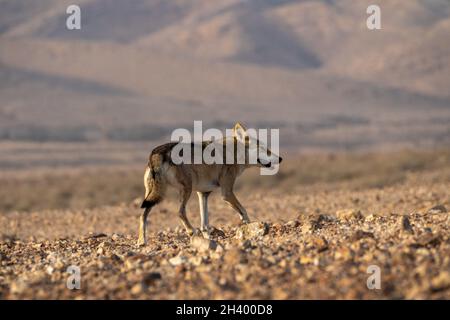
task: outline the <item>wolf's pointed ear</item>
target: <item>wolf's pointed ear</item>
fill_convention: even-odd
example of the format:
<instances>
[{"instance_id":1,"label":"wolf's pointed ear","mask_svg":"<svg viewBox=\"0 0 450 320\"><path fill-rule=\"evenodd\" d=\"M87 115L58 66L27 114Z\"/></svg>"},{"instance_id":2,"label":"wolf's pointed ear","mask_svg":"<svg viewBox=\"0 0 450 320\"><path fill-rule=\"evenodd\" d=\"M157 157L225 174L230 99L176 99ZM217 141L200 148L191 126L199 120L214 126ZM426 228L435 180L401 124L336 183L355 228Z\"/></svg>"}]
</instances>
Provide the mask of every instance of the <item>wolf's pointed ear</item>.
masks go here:
<instances>
[{"instance_id":1,"label":"wolf's pointed ear","mask_svg":"<svg viewBox=\"0 0 450 320\"><path fill-rule=\"evenodd\" d=\"M239 123L236 123L233 129L234 136L239 140L245 142L245 139L247 135L245 127L238 122Z\"/></svg>"}]
</instances>

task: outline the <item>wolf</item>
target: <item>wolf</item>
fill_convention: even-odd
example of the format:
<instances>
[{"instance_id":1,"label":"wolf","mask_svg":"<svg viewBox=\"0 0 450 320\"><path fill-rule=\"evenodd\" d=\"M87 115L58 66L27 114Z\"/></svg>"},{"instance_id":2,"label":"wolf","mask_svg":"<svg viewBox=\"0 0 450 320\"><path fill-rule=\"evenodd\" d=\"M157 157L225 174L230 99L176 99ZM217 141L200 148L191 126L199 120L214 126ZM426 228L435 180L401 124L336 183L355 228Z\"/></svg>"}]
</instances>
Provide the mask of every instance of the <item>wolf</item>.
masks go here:
<instances>
[{"instance_id":1,"label":"wolf","mask_svg":"<svg viewBox=\"0 0 450 320\"><path fill-rule=\"evenodd\" d=\"M147 219L152 208L164 199L168 187L173 187L178 191L180 204L178 215L188 235L201 234L209 239L210 231L208 219L208 197L215 189L220 189L223 200L231 206L239 215L242 223L249 223L250 220L246 211L233 192L234 183L244 170L251 167L269 167L281 163L282 158L269 150L265 144L247 134L247 130L240 123L236 123L233 129L233 135L216 141L203 141L201 145L202 151L213 143L218 144L224 148L231 145L235 151L241 148L245 153L244 161L237 161L237 151L232 164L220 163L207 164L203 162L196 164L194 162L177 164L172 161L172 151L180 142L173 142L161 145L153 149L150 155L144 176L145 195L141 206L144 210L139 219L139 235L137 244L141 246L146 245L146 239ZM193 191L197 193L199 202L201 225L200 230L194 228L186 217L186 206ZM255 163L248 160L251 152L258 156Z\"/></svg>"}]
</instances>

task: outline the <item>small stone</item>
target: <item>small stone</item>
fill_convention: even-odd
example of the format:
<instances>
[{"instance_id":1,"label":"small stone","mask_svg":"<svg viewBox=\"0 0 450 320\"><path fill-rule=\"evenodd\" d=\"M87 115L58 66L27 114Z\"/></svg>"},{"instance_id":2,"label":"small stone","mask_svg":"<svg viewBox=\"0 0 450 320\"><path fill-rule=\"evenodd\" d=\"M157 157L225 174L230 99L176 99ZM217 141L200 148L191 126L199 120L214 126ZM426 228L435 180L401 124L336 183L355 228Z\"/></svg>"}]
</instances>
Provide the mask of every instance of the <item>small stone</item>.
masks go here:
<instances>
[{"instance_id":1,"label":"small stone","mask_svg":"<svg viewBox=\"0 0 450 320\"><path fill-rule=\"evenodd\" d=\"M450 288L450 273L447 271L442 271L436 276L431 280L431 290L434 291L441 291Z\"/></svg>"},{"instance_id":2,"label":"small stone","mask_svg":"<svg viewBox=\"0 0 450 320\"><path fill-rule=\"evenodd\" d=\"M410 222L409 218L405 215L404 215L401 220L401 222L402 230L411 234L415 233Z\"/></svg>"},{"instance_id":3,"label":"small stone","mask_svg":"<svg viewBox=\"0 0 450 320\"><path fill-rule=\"evenodd\" d=\"M428 210L428 213L431 214L446 213L447 211L446 207L443 205L437 205L433 207Z\"/></svg>"},{"instance_id":4,"label":"small stone","mask_svg":"<svg viewBox=\"0 0 450 320\"><path fill-rule=\"evenodd\" d=\"M244 251L238 248L233 248L233 249L226 251L224 257L224 261L226 264L233 265L247 263L248 261Z\"/></svg>"},{"instance_id":5,"label":"small stone","mask_svg":"<svg viewBox=\"0 0 450 320\"><path fill-rule=\"evenodd\" d=\"M240 245L244 250L247 249L248 249L252 248L252 244L251 240L250 240L246 239L248 240L243 241Z\"/></svg>"},{"instance_id":6,"label":"small stone","mask_svg":"<svg viewBox=\"0 0 450 320\"><path fill-rule=\"evenodd\" d=\"M336 216L341 220L361 219L363 218L362 214L360 210L348 209L344 209L340 210L337 210L336 212Z\"/></svg>"},{"instance_id":7,"label":"small stone","mask_svg":"<svg viewBox=\"0 0 450 320\"><path fill-rule=\"evenodd\" d=\"M126 269L129 270L138 268L141 264L143 260L144 262L147 258L146 256L142 255L135 255L126 259L124 264Z\"/></svg>"},{"instance_id":8,"label":"small stone","mask_svg":"<svg viewBox=\"0 0 450 320\"><path fill-rule=\"evenodd\" d=\"M36 243L31 246L35 249L40 249L44 246L43 245L42 243Z\"/></svg>"},{"instance_id":9,"label":"small stone","mask_svg":"<svg viewBox=\"0 0 450 320\"><path fill-rule=\"evenodd\" d=\"M370 232L368 232L361 230L357 230L350 238L351 241L357 241L364 238L374 238L374 234Z\"/></svg>"},{"instance_id":10,"label":"small stone","mask_svg":"<svg viewBox=\"0 0 450 320\"><path fill-rule=\"evenodd\" d=\"M314 257L309 256L307 255L303 255L302 257L301 255L299 262L302 264L315 264L315 262L316 258Z\"/></svg>"},{"instance_id":11,"label":"small stone","mask_svg":"<svg viewBox=\"0 0 450 320\"><path fill-rule=\"evenodd\" d=\"M317 229L318 229L318 227L316 223L312 221L307 221L306 223L302 225L301 230L302 233L306 234L311 233Z\"/></svg>"},{"instance_id":12,"label":"small stone","mask_svg":"<svg viewBox=\"0 0 450 320\"><path fill-rule=\"evenodd\" d=\"M163 279L162 278L161 274L158 272L150 272L143 277L143 281L142 281L145 286L149 286L153 285L156 281Z\"/></svg>"},{"instance_id":13,"label":"small stone","mask_svg":"<svg viewBox=\"0 0 450 320\"><path fill-rule=\"evenodd\" d=\"M331 223L336 221L336 217L333 216L328 214L319 214L318 219L317 217L317 222L322 225L325 223Z\"/></svg>"},{"instance_id":14,"label":"small stone","mask_svg":"<svg viewBox=\"0 0 450 320\"><path fill-rule=\"evenodd\" d=\"M111 238L113 241L117 241L121 238L120 237L119 235L114 233Z\"/></svg>"},{"instance_id":15,"label":"small stone","mask_svg":"<svg viewBox=\"0 0 450 320\"><path fill-rule=\"evenodd\" d=\"M335 258L338 259L344 260L348 260L352 258L353 254L352 250L347 247L339 247L335 252Z\"/></svg>"},{"instance_id":16,"label":"small stone","mask_svg":"<svg viewBox=\"0 0 450 320\"><path fill-rule=\"evenodd\" d=\"M47 266L46 270L47 274L51 275L53 273L55 269L51 266Z\"/></svg>"},{"instance_id":17,"label":"small stone","mask_svg":"<svg viewBox=\"0 0 450 320\"><path fill-rule=\"evenodd\" d=\"M267 223L261 222L255 222L246 224L240 226L236 233L236 238L239 239L249 239L266 235L268 233L269 227Z\"/></svg>"},{"instance_id":18,"label":"small stone","mask_svg":"<svg viewBox=\"0 0 450 320\"><path fill-rule=\"evenodd\" d=\"M223 231L212 226L211 225L209 232L210 230L210 234L212 237L219 238L223 238L225 237L225 233Z\"/></svg>"},{"instance_id":19,"label":"small stone","mask_svg":"<svg viewBox=\"0 0 450 320\"><path fill-rule=\"evenodd\" d=\"M19 280L12 283L11 282L10 289L11 293L15 294L19 294L27 290L28 288L28 284L22 280Z\"/></svg>"},{"instance_id":20,"label":"small stone","mask_svg":"<svg viewBox=\"0 0 450 320\"><path fill-rule=\"evenodd\" d=\"M185 256L179 255L173 258L169 259L169 263L173 266L177 266L182 265L188 262L188 260Z\"/></svg>"},{"instance_id":21,"label":"small stone","mask_svg":"<svg viewBox=\"0 0 450 320\"><path fill-rule=\"evenodd\" d=\"M292 221L288 221L285 225L287 227L291 228L295 228L299 226L299 221L295 220L290 220Z\"/></svg>"},{"instance_id":22,"label":"small stone","mask_svg":"<svg viewBox=\"0 0 450 320\"><path fill-rule=\"evenodd\" d=\"M193 247L199 251L204 252L211 250L214 251L218 247L218 243L216 241L204 238L200 236L195 236L191 238L191 243L192 247Z\"/></svg>"},{"instance_id":23,"label":"small stone","mask_svg":"<svg viewBox=\"0 0 450 320\"><path fill-rule=\"evenodd\" d=\"M422 247L430 245L431 246L436 246L441 242L441 238L440 234L435 234L428 232L427 232L418 237L414 246Z\"/></svg>"},{"instance_id":24,"label":"small stone","mask_svg":"<svg viewBox=\"0 0 450 320\"><path fill-rule=\"evenodd\" d=\"M141 294L144 290L142 289L144 289L142 284L141 283L137 283L139 284L136 284L132 287L130 292L132 292L130 293L134 295L138 295Z\"/></svg>"},{"instance_id":25,"label":"small stone","mask_svg":"<svg viewBox=\"0 0 450 320\"><path fill-rule=\"evenodd\" d=\"M328 249L328 243L325 238L317 236L311 236L307 241L308 245L314 248L319 252L320 252L324 251Z\"/></svg>"},{"instance_id":26,"label":"small stone","mask_svg":"<svg viewBox=\"0 0 450 320\"><path fill-rule=\"evenodd\" d=\"M191 258L190 257L189 261L192 265L196 267L200 266L203 262L203 257L201 256L195 256Z\"/></svg>"},{"instance_id":27,"label":"small stone","mask_svg":"<svg viewBox=\"0 0 450 320\"><path fill-rule=\"evenodd\" d=\"M100 238L107 237L107 235L103 233L94 233L90 232L85 238L86 239L95 239Z\"/></svg>"},{"instance_id":28,"label":"small stone","mask_svg":"<svg viewBox=\"0 0 450 320\"><path fill-rule=\"evenodd\" d=\"M332 216L325 214L319 214L321 215L310 217L309 216L309 220L304 223L301 229L302 233L303 233L307 234L323 228L327 223L331 223L336 221L336 218Z\"/></svg>"}]
</instances>

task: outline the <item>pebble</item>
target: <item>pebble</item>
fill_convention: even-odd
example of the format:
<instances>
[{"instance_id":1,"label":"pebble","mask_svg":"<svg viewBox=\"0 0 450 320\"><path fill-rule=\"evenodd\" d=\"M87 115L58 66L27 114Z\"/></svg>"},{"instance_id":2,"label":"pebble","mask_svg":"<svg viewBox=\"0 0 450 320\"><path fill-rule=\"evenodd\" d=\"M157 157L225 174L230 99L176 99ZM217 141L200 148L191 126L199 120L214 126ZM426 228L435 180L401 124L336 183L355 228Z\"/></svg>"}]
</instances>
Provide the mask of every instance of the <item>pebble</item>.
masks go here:
<instances>
[{"instance_id":1,"label":"pebble","mask_svg":"<svg viewBox=\"0 0 450 320\"><path fill-rule=\"evenodd\" d=\"M267 223L263 222L251 222L253 223L244 224L240 226L236 232L236 238L239 239L250 239L263 236L267 234L269 230L269 227Z\"/></svg>"}]
</instances>

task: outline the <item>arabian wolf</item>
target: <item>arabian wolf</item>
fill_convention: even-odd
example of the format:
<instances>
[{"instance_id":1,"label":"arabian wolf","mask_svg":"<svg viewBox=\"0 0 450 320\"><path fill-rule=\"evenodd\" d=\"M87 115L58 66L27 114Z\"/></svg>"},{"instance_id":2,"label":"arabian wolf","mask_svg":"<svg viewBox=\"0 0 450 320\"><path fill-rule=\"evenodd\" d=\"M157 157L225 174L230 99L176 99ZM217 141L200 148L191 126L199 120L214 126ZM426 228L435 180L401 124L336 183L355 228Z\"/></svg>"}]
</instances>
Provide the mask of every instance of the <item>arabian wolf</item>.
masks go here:
<instances>
[{"instance_id":1,"label":"arabian wolf","mask_svg":"<svg viewBox=\"0 0 450 320\"><path fill-rule=\"evenodd\" d=\"M225 150L227 145L232 147L234 160L231 165L227 160L226 164L207 164L203 162L195 165L195 162L176 164L172 161L172 152L176 145L181 143L173 142L156 147L150 154L148 164L144 174L145 196L141 208L145 209L140 217L138 245L146 245L146 229L147 219L152 207L161 202L164 198L168 186L174 187L179 193L180 207L178 213L180 219L189 235L200 233L209 238L210 230L208 222L208 215L207 202L209 194L216 189L220 188L224 201L239 213L242 224L250 221L246 211L234 194L233 189L236 178L246 169L250 167L270 167L281 162L282 158L272 152L259 140L247 134L247 130L238 122L233 129L233 135L219 140L201 142L202 151L213 143L217 144ZM186 215L186 206L192 191L196 191L199 199L201 226L200 231L193 228ZM238 161L235 150L244 150L244 161ZM250 152L257 155L256 161L252 162L248 160ZM189 147L195 147L193 142Z\"/></svg>"}]
</instances>

